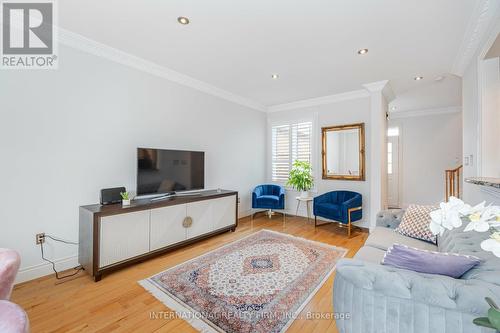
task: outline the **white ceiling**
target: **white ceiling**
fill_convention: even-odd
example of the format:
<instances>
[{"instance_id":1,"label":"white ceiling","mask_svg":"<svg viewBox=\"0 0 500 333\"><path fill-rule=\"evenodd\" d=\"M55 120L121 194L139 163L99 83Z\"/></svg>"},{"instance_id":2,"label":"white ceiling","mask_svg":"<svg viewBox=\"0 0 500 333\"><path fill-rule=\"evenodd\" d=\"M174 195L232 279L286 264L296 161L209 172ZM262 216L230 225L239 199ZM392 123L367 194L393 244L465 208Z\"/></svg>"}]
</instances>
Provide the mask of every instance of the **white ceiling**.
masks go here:
<instances>
[{"instance_id":1,"label":"white ceiling","mask_svg":"<svg viewBox=\"0 0 500 333\"><path fill-rule=\"evenodd\" d=\"M461 107L462 103L462 79L452 74L443 76L441 80L437 81L431 79L412 89L400 93L394 100L389 103L389 112L396 114L397 113L412 111L420 111L424 110L445 108L452 107Z\"/></svg>"},{"instance_id":2,"label":"white ceiling","mask_svg":"<svg viewBox=\"0 0 500 333\"><path fill-rule=\"evenodd\" d=\"M182 73L220 88L268 106L360 89L362 84L389 79L396 94L404 92L438 76L450 72L473 12L479 0L251 0L244 1L226 0L134 0L65 0L58 3L59 25L63 28ZM177 21L178 16L190 17L191 24L182 27ZM364 56L357 55L357 49L368 48L370 52ZM423 75L426 80L415 82L412 77ZM279 73L279 80L271 80L271 73Z\"/></svg>"}]
</instances>

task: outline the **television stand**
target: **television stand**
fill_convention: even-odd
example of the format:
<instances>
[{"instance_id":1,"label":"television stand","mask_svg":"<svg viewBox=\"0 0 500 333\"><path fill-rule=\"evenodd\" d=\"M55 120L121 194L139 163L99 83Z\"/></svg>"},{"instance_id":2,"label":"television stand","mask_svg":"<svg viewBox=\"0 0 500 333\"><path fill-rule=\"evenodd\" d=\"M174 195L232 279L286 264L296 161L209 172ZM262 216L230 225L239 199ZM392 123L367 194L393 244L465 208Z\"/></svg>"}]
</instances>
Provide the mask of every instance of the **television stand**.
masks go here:
<instances>
[{"instance_id":1,"label":"television stand","mask_svg":"<svg viewBox=\"0 0 500 333\"><path fill-rule=\"evenodd\" d=\"M92 277L98 282L104 274L163 253L191 244L212 236L229 231L234 231L237 226L238 208L238 195L236 191L220 190L201 191L195 195L177 195L168 197L164 200L152 201L148 199L132 201L131 206L124 206L117 204L104 206L98 205L80 206L79 225L79 262Z\"/></svg>"}]
</instances>

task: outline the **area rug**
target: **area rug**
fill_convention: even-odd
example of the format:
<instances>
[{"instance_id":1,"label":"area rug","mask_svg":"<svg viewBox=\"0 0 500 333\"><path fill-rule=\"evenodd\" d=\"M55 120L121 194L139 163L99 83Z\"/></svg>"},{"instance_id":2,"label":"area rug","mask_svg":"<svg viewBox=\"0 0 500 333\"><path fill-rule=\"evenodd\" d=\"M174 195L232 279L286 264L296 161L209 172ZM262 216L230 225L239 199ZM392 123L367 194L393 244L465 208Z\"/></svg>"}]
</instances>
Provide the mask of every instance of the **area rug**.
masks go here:
<instances>
[{"instance_id":1,"label":"area rug","mask_svg":"<svg viewBox=\"0 0 500 333\"><path fill-rule=\"evenodd\" d=\"M316 242L269 230L263 230L171 268L139 282L149 292L175 312L176 317L184 319L201 332L284 332L333 271L337 261L345 255L346 250L322 243Z\"/></svg>"}]
</instances>

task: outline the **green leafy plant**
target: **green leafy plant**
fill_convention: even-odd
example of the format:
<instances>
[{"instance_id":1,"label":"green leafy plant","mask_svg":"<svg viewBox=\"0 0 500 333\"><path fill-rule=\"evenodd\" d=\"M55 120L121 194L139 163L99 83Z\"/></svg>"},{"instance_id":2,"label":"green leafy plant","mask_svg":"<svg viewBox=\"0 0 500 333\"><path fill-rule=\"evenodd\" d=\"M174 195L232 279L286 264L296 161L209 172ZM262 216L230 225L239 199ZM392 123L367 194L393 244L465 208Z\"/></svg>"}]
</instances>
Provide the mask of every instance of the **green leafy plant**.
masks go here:
<instances>
[{"instance_id":1,"label":"green leafy plant","mask_svg":"<svg viewBox=\"0 0 500 333\"><path fill-rule=\"evenodd\" d=\"M485 299L488 304L490 305L490 309L488 311L488 315L487 317L483 317L475 318L473 321L474 324L478 326L491 328L496 330L499 331L500 329L500 308L491 298L487 297Z\"/></svg>"},{"instance_id":2,"label":"green leafy plant","mask_svg":"<svg viewBox=\"0 0 500 333\"><path fill-rule=\"evenodd\" d=\"M312 175L312 168L309 162L295 160L292 166L287 183L288 186L291 186L298 191L308 191L313 188L314 183L314 179Z\"/></svg>"},{"instance_id":3,"label":"green leafy plant","mask_svg":"<svg viewBox=\"0 0 500 333\"><path fill-rule=\"evenodd\" d=\"M120 194L123 200L130 200L130 193L128 192L120 192Z\"/></svg>"}]
</instances>

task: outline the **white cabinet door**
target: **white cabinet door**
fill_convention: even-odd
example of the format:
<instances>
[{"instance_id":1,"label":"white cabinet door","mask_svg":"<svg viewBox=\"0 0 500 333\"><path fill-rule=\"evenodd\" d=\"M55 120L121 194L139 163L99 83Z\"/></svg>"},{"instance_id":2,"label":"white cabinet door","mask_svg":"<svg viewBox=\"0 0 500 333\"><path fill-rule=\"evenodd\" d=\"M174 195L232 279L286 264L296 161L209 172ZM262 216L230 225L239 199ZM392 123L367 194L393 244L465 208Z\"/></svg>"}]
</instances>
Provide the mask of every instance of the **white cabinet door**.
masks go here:
<instances>
[{"instance_id":1,"label":"white cabinet door","mask_svg":"<svg viewBox=\"0 0 500 333\"><path fill-rule=\"evenodd\" d=\"M150 250L152 251L177 243L186 239L186 228L183 227L183 221L186 216L186 204L177 205L154 209L151 210L151 229L150 233L151 237L150 242Z\"/></svg>"},{"instance_id":2,"label":"white cabinet door","mask_svg":"<svg viewBox=\"0 0 500 333\"><path fill-rule=\"evenodd\" d=\"M216 230L232 225L236 224L236 196L228 196L212 200L213 229Z\"/></svg>"},{"instance_id":3,"label":"white cabinet door","mask_svg":"<svg viewBox=\"0 0 500 333\"><path fill-rule=\"evenodd\" d=\"M142 211L104 217L101 218L100 233L100 256L99 267L107 266L148 252L149 248L150 210Z\"/></svg>"},{"instance_id":4,"label":"white cabinet door","mask_svg":"<svg viewBox=\"0 0 500 333\"><path fill-rule=\"evenodd\" d=\"M186 229L187 231L187 238L192 238L212 231L212 225L213 227L212 218L212 200L206 200L187 204L187 216L192 218L192 225Z\"/></svg>"}]
</instances>

